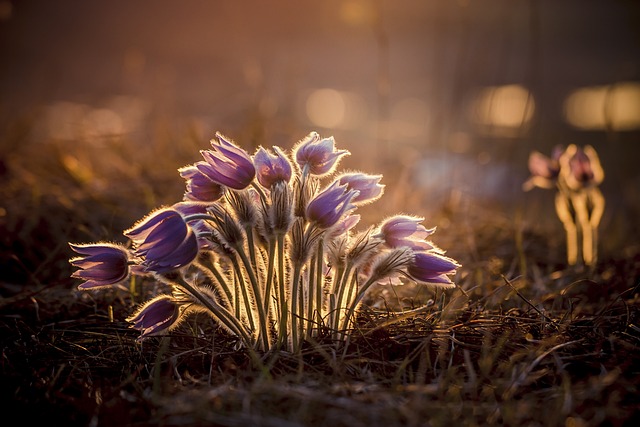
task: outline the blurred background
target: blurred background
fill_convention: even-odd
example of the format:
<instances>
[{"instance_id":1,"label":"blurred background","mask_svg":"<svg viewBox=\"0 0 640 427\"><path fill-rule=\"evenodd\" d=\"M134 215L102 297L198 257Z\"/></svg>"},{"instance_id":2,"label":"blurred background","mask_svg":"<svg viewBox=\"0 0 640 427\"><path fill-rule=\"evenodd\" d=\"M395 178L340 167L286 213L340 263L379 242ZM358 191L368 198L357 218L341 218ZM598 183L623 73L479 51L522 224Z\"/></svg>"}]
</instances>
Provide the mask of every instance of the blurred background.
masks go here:
<instances>
[{"instance_id":1,"label":"blurred background","mask_svg":"<svg viewBox=\"0 0 640 427\"><path fill-rule=\"evenodd\" d=\"M68 270L66 241L123 240L116 234L159 204L178 202L185 187L175 168L200 160L199 152L219 130L250 151L259 145L289 147L313 130L336 139L338 147L353 152L343 166L386 175L387 193L369 212L377 219L400 210L425 217L452 237L464 229L451 218L456 213L477 226L496 217L519 227L564 233L553 211L553 192L539 189L524 193L521 185L528 178L527 157L533 149L549 155L556 144L592 144L599 153L606 176L601 188L608 202L601 229L604 253L637 248L640 176L640 2L628 0L408 0L242 1L166 0L144 1L0 0L0 227L4 283L21 283Z\"/></svg>"}]
</instances>

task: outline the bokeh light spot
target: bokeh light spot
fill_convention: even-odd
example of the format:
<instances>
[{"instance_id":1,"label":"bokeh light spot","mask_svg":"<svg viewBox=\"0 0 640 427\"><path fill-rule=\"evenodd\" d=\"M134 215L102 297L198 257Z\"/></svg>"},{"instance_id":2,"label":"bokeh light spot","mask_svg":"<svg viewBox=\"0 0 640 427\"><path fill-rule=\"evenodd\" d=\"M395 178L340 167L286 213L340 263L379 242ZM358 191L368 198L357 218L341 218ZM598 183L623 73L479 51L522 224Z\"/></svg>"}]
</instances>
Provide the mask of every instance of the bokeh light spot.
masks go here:
<instances>
[{"instance_id":1,"label":"bokeh light spot","mask_svg":"<svg viewBox=\"0 0 640 427\"><path fill-rule=\"evenodd\" d=\"M577 89L568 96L564 104L564 112L567 122L577 128L587 130L597 130L608 129L620 131L631 130L640 128L640 84L632 82L622 82L613 85L595 86Z\"/></svg>"}]
</instances>

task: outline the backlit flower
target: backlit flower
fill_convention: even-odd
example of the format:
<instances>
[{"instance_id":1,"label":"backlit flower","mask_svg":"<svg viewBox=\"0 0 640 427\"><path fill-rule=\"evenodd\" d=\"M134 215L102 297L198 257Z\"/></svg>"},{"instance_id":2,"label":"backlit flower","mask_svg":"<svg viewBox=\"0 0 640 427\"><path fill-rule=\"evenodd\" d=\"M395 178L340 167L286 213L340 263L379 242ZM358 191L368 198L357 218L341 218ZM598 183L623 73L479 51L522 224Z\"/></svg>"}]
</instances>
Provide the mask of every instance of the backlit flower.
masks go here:
<instances>
[{"instance_id":1,"label":"backlit flower","mask_svg":"<svg viewBox=\"0 0 640 427\"><path fill-rule=\"evenodd\" d=\"M136 255L143 258L143 266L145 271L162 273L188 265L194 260L198 252L198 243L194 232L179 212L173 209L162 209L154 212L133 227L123 233L134 242Z\"/></svg>"},{"instance_id":2,"label":"backlit flower","mask_svg":"<svg viewBox=\"0 0 640 427\"><path fill-rule=\"evenodd\" d=\"M453 286L453 283L448 275L453 274L460 265L454 260L437 253L431 252L415 252L413 261L407 266L407 272L410 277L418 282Z\"/></svg>"},{"instance_id":3,"label":"backlit flower","mask_svg":"<svg viewBox=\"0 0 640 427\"><path fill-rule=\"evenodd\" d=\"M129 276L129 254L125 248L116 244L102 243L94 244L70 244L71 249L81 256L69 260L71 264L79 269L72 274L73 277L82 279L86 281L79 285L78 289L84 290L113 285L123 281Z\"/></svg>"},{"instance_id":4,"label":"backlit flower","mask_svg":"<svg viewBox=\"0 0 640 427\"><path fill-rule=\"evenodd\" d=\"M351 200L357 196L358 192L354 190L349 190L346 185L341 185L335 180L331 185L312 199L307 206L306 211L306 216L308 220L321 228L329 228L338 222L344 214L355 208L355 205L351 204Z\"/></svg>"},{"instance_id":5,"label":"backlit flower","mask_svg":"<svg viewBox=\"0 0 640 427\"><path fill-rule=\"evenodd\" d=\"M162 295L146 302L137 312L126 320L133 323L132 327L141 331L140 339L157 334L175 327L180 316L180 306L173 298L167 295Z\"/></svg>"},{"instance_id":6,"label":"backlit flower","mask_svg":"<svg viewBox=\"0 0 640 427\"><path fill-rule=\"evenodd\" d=\"M307 137L300 141L294 149L295 159L298 164L302 169L307 168L310 174L318 176L324 176L333 172L339 161L343 156L351 154L346 150L336 150L334 138L332 137L321 139L316 132L311 132Z\"/></svg>"},{"instance_id":7,"label":"backlit flower","mask_svg":"<svg viewBox=\"0 0 640 427\"><path fill-rule=\"evenodd\" d=\"M378 232L375 236L381 238L388 246L393 248L405 246L415 250L423 250L438 249L431 243L425 239L435 232L435 228L428 229L420 223L425 219L406 215L396 215L384 221L380 226Z\"/></svg>"},{"instance_id":8,"label":"backlit flower","mask_svg":"<svg viewBox=\"0 0 640 427\"><path fill-rule=\"evenodd\" d=\"M382 175L370 175L362 173L347 173L338 177L337 180L341 184L347 185L348 189L358 190L359 194L353 198L352 203L359 205L370 203L378 199L382 196L385 186L378 183L382 180Z\"/></svg>"},{"instance_id":9,"label":"backlit flower","mask_svg":"<svg viewBox=\"0 0 640 427\"><path fill-rule=\"evenodd\" d=\"M211 143L213 150L203 150L201 153L206 162L197 162L195 167L213 181L225 186L238 190L243 189L250 185L255 176L255 168L249 155L242 149L238 147L222 135L218 133L217 135L218 141L212 140Z\"/></svg>"},{"instance_id":10,"label":"backlit flower","mask_svg":"<svg viewBox=\"0 0 640 427\"><path fill-rule=\"evenodd\" d=\"M559 160L564 150L562 146L556 146L553 151L551 157L548 157L538 151L534 151L529 155L528 165L531 175L531 177L524 183L523 187L525 191L531 190L532 188L537 187L549 189L554 187L560 171L560 165Z\"/></svg>"},{"instance_id":11,"label":"backlit flower","mask_svg":"<svg viewBox=\"0 0 640 427\"><path fill-rule=\"evenodd\" d=\"M184 199L187 200L205 202L214 202L220 199L224 193L224 188L218 183L213 181L206 175L198 169L198 163L202 164L206 162L199 162L195 164L178 169L180 176L186 180L186 190L184 195Z\"/></svg>"},{"instance_id":12,"label":"backlit flower","mask_svg":"<svg viewBox=\"0 0 640 427\"><path fill-rule=\"evenodd\" d=\"M587 187L599 185L605 176L597 154L591 146L587 146L583 148L571 144L567 149L560 159L562 174L566 183L570 189L577 190Z\"/></svg>"},{"instance_id":13,"label":"backlit flower","mask_svg":"<svg viewBox=\"0 0 640 427\"><path fill-rule=\"evenodd\" d=\"M264 187L268 189L274 184L278 182L282 182L289 183L292 173L292 168L287 157L280 148L274 146L273 150L275 154L261 147L259 148L254 156L254 163L256 170L256 176L259 183Z\"/></svg>"}]
</instances>

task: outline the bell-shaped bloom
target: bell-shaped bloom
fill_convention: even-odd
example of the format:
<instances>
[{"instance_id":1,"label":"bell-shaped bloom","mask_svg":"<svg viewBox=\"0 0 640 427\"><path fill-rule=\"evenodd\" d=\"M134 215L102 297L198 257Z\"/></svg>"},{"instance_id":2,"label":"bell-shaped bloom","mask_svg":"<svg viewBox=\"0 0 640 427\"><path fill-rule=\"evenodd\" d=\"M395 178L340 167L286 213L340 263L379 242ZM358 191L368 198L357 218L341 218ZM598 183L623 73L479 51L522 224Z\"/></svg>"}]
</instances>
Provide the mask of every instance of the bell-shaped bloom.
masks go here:
<instances>
[{"instance_id":1,"label":"bell-shaped bloom","mask_svg":"<svg viewBox=\"0 0 640 427\"><path fill-rule=\"evenodd\" d=\"M190 264L196 258L199 249L195 233L178 211L173 209L162 209L152 213L124 233L128 237L134 242L136 255L143 258L143 266L145 271L150 272L164 273Z\"/></svg>"},{"instance_id":2,"label":"bell-shaped bloom","mask_svg":"<svg viewBox=\"0 0 640 427\"><path fill-rule=\"evenodd\" d=\"M420 223L425 219L406 215L397 215L384 220L379 228L378 233L374 236L382 239L390 248L404 247L408 247L415 250L429 250L434 249L438 250L432 243L426 240L431 234L435 233L435 228L428 229Z\"/></svg>"},{"instance_id":3,"label":"bell-shaped bloom","mask_svg":"<svg viewBox=\"0 0 640 427\"><path fill-rule=\"evenodd\" d=\"M564 150L562 146L556 146L553 151L552 156L548 157L538 151L534 151L529 155L528 165L531 176L524 184L523 189L528 191L535 187L549 189L553 188L556 184L557 179L560 172L560 165L559 160Z\"/></svg>"},{"instance_id":4,"label":"bell-shaped bloom","mask_svg":"<svg viewBox=\"0 0 640 427\"><path fill-rule=\"evenodd\" d=\"M292 167L285 153L279 147L273 146L274 154L264 148L260 147L254 156L254 163L256 170L256 176L259 183L265 188L270 189L275 183L282 182L289 183L292 173Z\"/></svg>"},{"instance_id":5,"label":"bell-shaped bloom","mask_svg":"<svg viewBox=\"0 0 640 427\"><path fill-rule=\"evenodd\" d=\"M314 223L321 228L328 228L334 225L341 219L343 215L353 210L356 206L351 203L351 200L358 195L358 191L354 190L349 190L346 185L341 185L338 181L334 181L329 187L315 196L309 203L306 208L306 217L310 222Z\"/></svg>"},{"instance_id":6,"label":"bell-shaped bloom","mask_svg":"<svg viewBox=\"0 0 640 427\"><path fill-rule=\"evenodd\" d=\"M142 305L139 310L126 320L134 324L131 326L141 332L140 339L157 334L170 329L176 326L180 317L180 306L173 298L167 295L160 295Z\"/></svg>"},{"instance_id":7,"label":"bell-shaped bloom","mask_svg":"<svg viewBox=\"0 0 640 427\"><path fill-rule=\"evenodd\" d=\"M383 175L370 175L362 173L347 173L339 176L336 180L341 184L347 185L348 189L356 190L360 193L352 199L352 203L358 206L376 201L382 196L385 186L379 183Z\"/></svg>"},{"instance_id":8,"label":"bell-shaped bloom","mask_svg":"<svg viewBox=\"0 0 640 427\"><path fill-rule=\"evenodd\" d=\"M333 172L342 156L351 154L346 150L336 150L334 138L332 137L321 139L316 132L312 132L306 137L300 141L294 149L294 154L296 162L304 171L305 166L311 175L324 176Z\"/></svg>"},{"instance_id":9,"label":"bell-shaped bloom","mask_svg":"<svg viewBox=\"0 0 640 427\"><path fill-rule=\"evenodd\" d=\"M217 135L218 141L212 140L211 143L213 150L202 150L201 153L205 161L196 163L196 167L211 180L227 187L239 190L245 188L250 185L255 176L255 167L249 155L242 149L238 147L225 137L218 133Z\"/></svg>"},{"instance_id":10,"label":"bell-shaped bloom","mask_svg":"<svg viewBox=\"0 0 640 427\"><path fill-rule=\"evenodd\" d=\"M570 144L560 160L563 176L567 185L573 190L599 185L602 181L604 177L604 173L600 163L599 158L595 150L590 145L583 148Z\"/></svg>"},{"instance_id":11,"label":"bell-shaped bloom","mask_svg":"<svg viewBox=\"0 0 640 427\"><path fill-rule=\"evenodd\" d=\"M77 287L82 290L92 289L116 284L126 279L129 274L129 254L126 248L119 245L107 243L98 243L94 244L70 244L71 249L81 256L69 260L71 264L79 269L72 274L72 277L83 279L85 281Z\"/></svg>"},{"instance_id":12,"label":"bell-shaped bloom","mask_svg":"<svg viewBox=\"0 0 640 427\"><path fill-rule=\"evenodd\" d=\"M218 183L213 181L206 175L198 169L198 163L202 164L206 162L199 162L195 164L178 169L180 176L186 180L186 190L184 194L184 200L203 202L214 202L220 199L224 193L224 188Z\"/></svg>"},{"instance_id":13,"label":"bell-shaped bloom","mask_svg":"<svg viewBox=\"0 0 640 427\"><path fill-rule=\"evenodd\" d=\"M453 283L448 275L455 273L460 264L454 260L441 254L433 252L415 252L413 261L407 267L407 272L409 276L417 282L443 285L452 287Z\"/></svg>"}]
</instances>

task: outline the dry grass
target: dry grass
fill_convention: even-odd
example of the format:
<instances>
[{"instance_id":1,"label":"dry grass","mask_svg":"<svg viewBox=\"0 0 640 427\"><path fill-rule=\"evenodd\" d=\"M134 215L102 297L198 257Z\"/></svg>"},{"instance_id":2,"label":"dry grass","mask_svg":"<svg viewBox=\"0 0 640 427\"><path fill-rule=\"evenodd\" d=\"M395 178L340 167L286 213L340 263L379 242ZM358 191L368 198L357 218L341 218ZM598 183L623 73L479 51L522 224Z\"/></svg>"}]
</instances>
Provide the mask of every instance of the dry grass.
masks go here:
<instances>
[{"instance_id":1,"label":"dry grass","mask_svg":"<svg viewBox=\"0 0 640 427\"><path fill-rule=\"evenodd\" d=\"M175 168L193 161L201 142L183 134L159 139L164 155L147 159L158 150L123 143L117 139L70 150L70 142L26 143L24 125L16 125L4 139L1 196L6 202L0 222L2 277L0 284L1 399L3 406L24 422L55 422L60 425L119 426L147 425L382 426L517 425L566 426L631 425L640 419L640 253L629 244L611 259L602 259L593 271L563 266L562 238L547 235L480 207L467 212L442 210L442 218L460 226L439 229L438 242L463 264L455 291L444 294L412 288L382 289L370 310L364 311L348 345L338 349L328 340L308 344L299 357L285 353L265 355L263 369L253 365L248 355L234 347L236 342L203 317L194 319L170 335L136 343L137 333L122 322L145 293L157 292L152 284L143 283L137 296L123 289L79 294L70 276L68 241L118 239L119 232L153 207L177 200L183 189ZM426 310L409 311L426 302Z\"/></svg>"}]
</instances>

